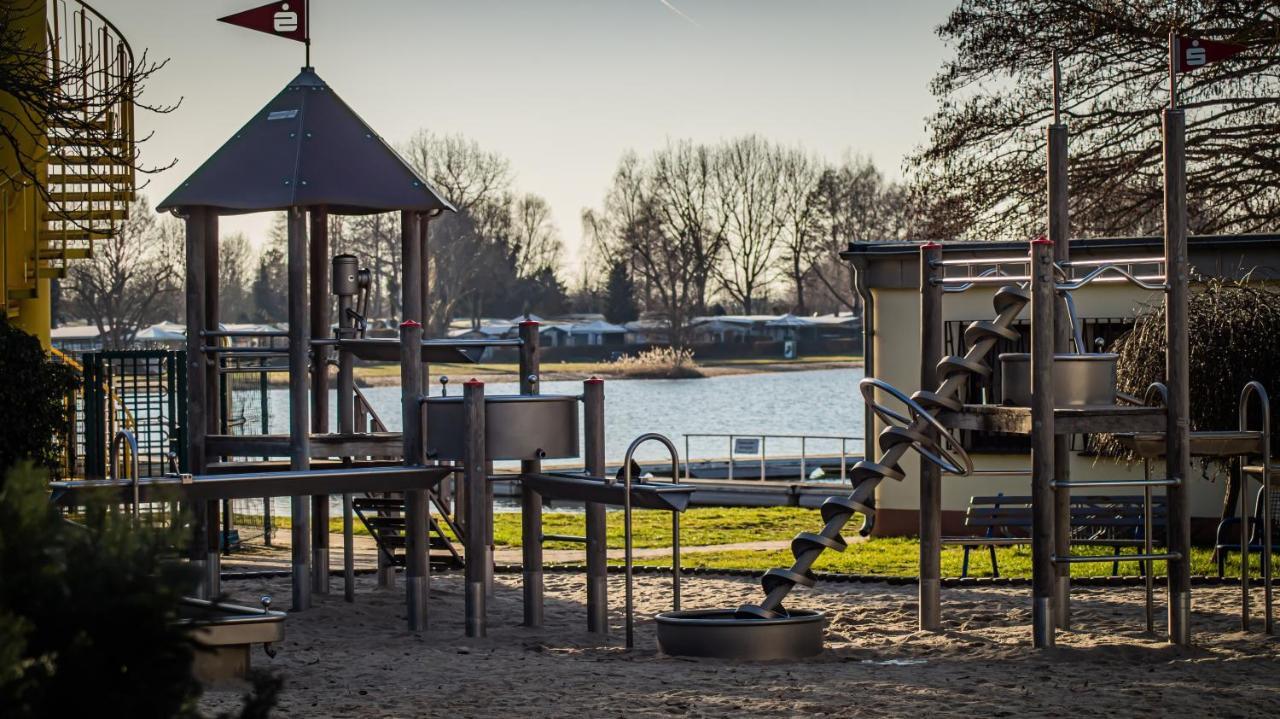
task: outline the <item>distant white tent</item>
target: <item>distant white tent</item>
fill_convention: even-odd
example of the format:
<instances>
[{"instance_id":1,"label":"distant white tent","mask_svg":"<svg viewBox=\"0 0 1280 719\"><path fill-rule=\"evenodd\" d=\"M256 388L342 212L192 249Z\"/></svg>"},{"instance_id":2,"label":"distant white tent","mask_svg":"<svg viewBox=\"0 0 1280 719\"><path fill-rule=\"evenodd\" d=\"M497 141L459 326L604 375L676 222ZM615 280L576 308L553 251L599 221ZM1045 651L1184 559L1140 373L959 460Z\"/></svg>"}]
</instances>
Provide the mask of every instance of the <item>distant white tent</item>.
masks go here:
<instances>
[{"instance_id":1,"label":"distant white tent","mask_svg":"<svg viewBox=\"0 0 1280 719\"><path fill-rule=\"evenodd\" d=\"M138 331L134 339L139 342L183 342L186 338L186 325L172 322L164 321L150 326Z\"/></svg>"}]
</instances>

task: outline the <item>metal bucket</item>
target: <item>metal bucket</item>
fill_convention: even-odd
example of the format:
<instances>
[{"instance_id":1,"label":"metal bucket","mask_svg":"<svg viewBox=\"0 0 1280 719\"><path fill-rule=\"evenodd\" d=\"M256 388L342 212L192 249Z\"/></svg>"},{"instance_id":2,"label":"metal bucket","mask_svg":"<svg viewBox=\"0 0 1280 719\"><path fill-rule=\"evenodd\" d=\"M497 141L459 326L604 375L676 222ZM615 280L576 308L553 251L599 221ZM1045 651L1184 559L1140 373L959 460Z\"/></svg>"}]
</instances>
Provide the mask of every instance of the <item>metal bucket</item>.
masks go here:
<instances>
[{"instance_id":1,"label":"metal bucket","mask_svg":"<svg viewBox=\"0 0 1280 719\"><path fill-rule=\"evenodd\" d=\"M530 460L578 457L578 397L565 395L496 395L485 397L485 437L487 458L491 460ZM426 400L427 414L427 453L435 459L461 461L464 457L463 396L431 397Z\"/></svg>"},{"instance_id":2,"label":"metal bucket","mask_svg":"<svg viewBox=\"0 0 1280 719\"><path fill-rule=\"evenodd\" d=\"M1053 377L1055 407L1110 406L1116 404L1116 354L1100 353L1096 354L1055 354ZM1031 366L1029 353L1004 353L999 355L1003 401L1005 405L1026 407L1031 405Z\"/></svg>"},{"instance_id":3,"label":"metal bucket","mask_svg":"<svg viewBox=\"0 0 1280 719\"><path fill-rule=\"evenodd\" d=\"M825 613L798 609L784 617L768 619L738 617L732 608L665 612L656 616L658 648L665 654L676 656L690 656L745 660L801 659L822 653Z\"/></svg>"}]
</instances>

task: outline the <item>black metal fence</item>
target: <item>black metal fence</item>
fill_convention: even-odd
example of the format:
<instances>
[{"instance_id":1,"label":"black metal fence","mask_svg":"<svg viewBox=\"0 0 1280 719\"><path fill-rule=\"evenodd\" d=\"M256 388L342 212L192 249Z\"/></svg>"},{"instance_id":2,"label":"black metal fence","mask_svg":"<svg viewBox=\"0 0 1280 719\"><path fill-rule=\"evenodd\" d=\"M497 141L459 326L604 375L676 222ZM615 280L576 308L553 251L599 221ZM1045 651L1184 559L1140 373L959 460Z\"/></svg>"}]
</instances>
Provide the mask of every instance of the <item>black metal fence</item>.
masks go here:
<instances>
[{"instance_id":1,"label":"black metal fence","mask_svg":"<svg viewBox=\"0 0 1280 719\"><path fill-rule=\"evenodd\" d=\"M76 455L83 458L83 475L91 478L107 476L111 441L117 430L126 429L135 434L139 449L138 465L141 476L158 476L170 471L170 453L174 455L181 472L188 468L185 454L186 438L185 352L165 350L87 352L83 357L83 385L82 398L77 407L76 424L79 438Z\"/></svg>"}]
</instances>

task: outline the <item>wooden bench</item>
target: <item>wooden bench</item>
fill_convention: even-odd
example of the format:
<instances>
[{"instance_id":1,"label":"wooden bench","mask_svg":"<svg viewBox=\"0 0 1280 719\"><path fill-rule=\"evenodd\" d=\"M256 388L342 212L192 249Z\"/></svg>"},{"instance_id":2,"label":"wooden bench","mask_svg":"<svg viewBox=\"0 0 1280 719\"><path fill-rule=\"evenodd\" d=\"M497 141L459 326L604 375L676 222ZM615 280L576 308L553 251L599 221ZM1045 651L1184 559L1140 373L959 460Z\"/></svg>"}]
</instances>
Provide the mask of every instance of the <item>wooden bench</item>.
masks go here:
<instances>
[{"instance_id":1,"label":"wooden bench","mask_svg":"<svg viewBox=\"0 0 1280 719\"><path fill-rule=\"evenodd\" d=\"M1112 576L1118 574L1119 562L1123 561L1122 548L1126 546L1141 548L1144 543L1143 497L1139 495L1076 495L1070 499L1072 545L1113 547L1117 558L1112 567ZM965 519L965 527L982 530L982 535L942 538L943 545L958 545L964 548L961 578L968 575L971 551L975 548L988 547L994 577L1000 576L995 551L996 546L1029 545L1032 522L1031 496L971 496ZM1164 527L1166 518L1166 498L1162 495L1152 497L1152 528Z\"/></svg>"}]
</instances>

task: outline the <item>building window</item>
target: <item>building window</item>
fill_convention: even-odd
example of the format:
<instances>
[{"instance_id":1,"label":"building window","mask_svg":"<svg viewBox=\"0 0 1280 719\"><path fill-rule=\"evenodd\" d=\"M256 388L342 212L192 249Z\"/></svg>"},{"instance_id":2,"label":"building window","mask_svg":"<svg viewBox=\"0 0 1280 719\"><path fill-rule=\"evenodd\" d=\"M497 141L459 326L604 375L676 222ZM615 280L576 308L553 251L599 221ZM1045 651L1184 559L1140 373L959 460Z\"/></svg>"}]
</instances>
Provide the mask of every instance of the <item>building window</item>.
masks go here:
<instances>
[{"instance_id":1,"label":"building window","mask_svg":"<svg viewBox=\"0 0 1280 719\"><path fill-rule=\"evenodd\" d=\"M1001 370L998 356L1004 352L1030 352L1030 326L1028 321L1018 321L1012 326L1020 335L1017 340L999 340L983 361L994 370L990 378L971 375L961 389L961 400L966 403L981 404L997 404L1002 399ZM999 454L1007 453L1018 454L1030 452L1030 437L1000 433L963 430L959 434L962 444L968 452ZM1111 350L1116 340L1134 326L1131 318L1081 318L1081 332L1084 343L1093 352L1106 352ZM969 349L964 339L964 330L973 320L944 322L944 351L949 355L963 356ZM1091 445L1087 437L1073 436L1072 449L1078 451L1088 451Z\"/></svg>"}]
</instances>

